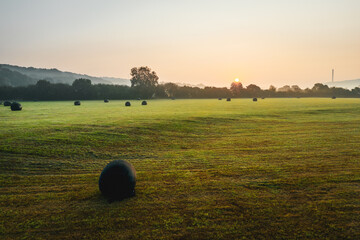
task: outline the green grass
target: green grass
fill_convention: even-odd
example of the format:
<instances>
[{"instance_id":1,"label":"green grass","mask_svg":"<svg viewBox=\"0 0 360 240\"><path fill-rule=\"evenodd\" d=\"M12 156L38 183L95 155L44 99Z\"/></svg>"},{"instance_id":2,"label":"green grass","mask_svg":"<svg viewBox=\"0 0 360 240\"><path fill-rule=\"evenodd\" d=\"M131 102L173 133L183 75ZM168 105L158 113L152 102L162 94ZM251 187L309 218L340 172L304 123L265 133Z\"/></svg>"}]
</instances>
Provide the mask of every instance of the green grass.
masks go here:
<instances>
[{"instance_id":1,"label":"green grass","mask_svg":"<svg viewBox=\"0 0 360 240\"><path fill-rule=\"evenodd\" d=\"M360 239L360 99L314 99L265 99L254 102L250 99L234 99L230 102L215 100L148 100L149 106L141 106L139 101L132 101L132 107L124 107L124 101L111 101L107 104L100 101L83 101L81 106L73 106L73 102L24 102L22 112L11 112L8 107L0 107L0 239L62 239L66 238L103 239L331 239ZM116 159L123 159L132 163L137 171L136 197L109 204L101 195L98 189L98 177L107 163Z\"/></svg>"}]
</instances>

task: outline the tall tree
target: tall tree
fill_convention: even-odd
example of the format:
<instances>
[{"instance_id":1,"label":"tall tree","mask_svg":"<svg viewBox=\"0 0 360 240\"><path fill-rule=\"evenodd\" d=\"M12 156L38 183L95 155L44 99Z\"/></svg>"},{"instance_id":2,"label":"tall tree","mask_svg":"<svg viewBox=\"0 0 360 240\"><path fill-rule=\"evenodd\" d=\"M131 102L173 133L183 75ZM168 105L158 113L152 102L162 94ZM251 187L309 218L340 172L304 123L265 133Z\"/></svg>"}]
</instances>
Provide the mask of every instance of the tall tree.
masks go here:
<instances>
[{"instance_id":1,"label":"tall tree","mask_svg":"<svg viewBox=\"0 0 360 240\"><path fill-rule=\"evenodd\" d=\"M141 67L137 68L135 67L131 69L131 80L130 78L131 83L131 87L136 89L141 98L149 98L153 96L156 90L157 84L158 86L158 80L159 78L154 70L153 72L150 68L146 66L147 67Z\"/></svg>"},{"instance_id":2,"label":"tall tree","mask_svg":"<svg viewBox=\"0 0 360 240\"><path fill-rule=\"evenodd\" d=\"M241 92L245 89L244 88L241 82L232 82L231 85L230 90L233 95L233 96L238 97L240 97Z\"/></svg>"}]
</instances>

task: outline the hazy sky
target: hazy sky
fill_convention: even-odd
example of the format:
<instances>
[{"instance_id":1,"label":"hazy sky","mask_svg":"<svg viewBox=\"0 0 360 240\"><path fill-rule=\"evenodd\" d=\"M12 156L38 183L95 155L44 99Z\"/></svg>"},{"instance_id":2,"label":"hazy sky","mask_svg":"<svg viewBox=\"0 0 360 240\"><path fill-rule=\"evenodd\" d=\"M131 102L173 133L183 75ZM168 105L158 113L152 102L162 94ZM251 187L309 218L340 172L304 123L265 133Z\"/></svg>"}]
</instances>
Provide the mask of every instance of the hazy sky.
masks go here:
<instances>
[{"instance_id":1,"label":"hazy sky","mask_svg":"<svg viewBox=\"0 0 360 240\"><path fill-rule=\"evenodd\" d=\"M246 85L253 83L265 88L272 84L278 87L295 84L301 87L310 86L317 82L325 82L331 80L331 69L335 67L335 80L344 80L360 78L360 0L211 0L150 0L146 1L94 0L0 0L0 63L47 68L52 68L97 76L107 76L129 78L131 68L137 66L149 66L159 74L160 81L171 82L202 83L206 85L229 87L234 78L238 78Z\"/></svg>"}]
</instances>

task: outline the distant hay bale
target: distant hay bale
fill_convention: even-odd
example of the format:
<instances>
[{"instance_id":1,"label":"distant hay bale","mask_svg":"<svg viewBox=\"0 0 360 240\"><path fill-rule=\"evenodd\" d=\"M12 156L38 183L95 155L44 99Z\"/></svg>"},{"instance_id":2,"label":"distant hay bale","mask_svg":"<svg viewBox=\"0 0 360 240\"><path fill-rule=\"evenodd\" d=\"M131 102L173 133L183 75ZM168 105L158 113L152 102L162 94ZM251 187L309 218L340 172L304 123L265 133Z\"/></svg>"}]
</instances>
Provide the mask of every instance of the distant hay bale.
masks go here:
<instances>
[{"instance_id":1,"label":"distant hay bale","mask_svg":"<svg viewBox=\"0 0 360 240\"><path fill-rule=\"evenodd\" d=\"M81 105L81 102L77 100L78 101L74 101L74 105L77 106Z\"/></svg>"},{"instance_id":2,"label":"distant hay bale","mask_svg":"<svg viewBox=\"0 0 360 240\"><path fill-rule=\"evenodd\" d=\"M130 197L135 196L136 172L134 168L131 164L126 161L122 160L116 160L109 163L103 170L99 178L99 188L101 192L104 196L110 200L121 200Z\"/></svg>"},{"instance_id":3,"label":"distant hay bale","mask_svg":"<svg viewBox=\"0 0 360 240\"><path fill-rule=\"evenodd\" d=\"M253 101L256 102L257 100L257 98L253 98Z\"/></svg>"},{"instance_id":4,"label":"distant hay bale","mask_svg":"<svg viewBox=\"0 0 360 240\"><path fill-rule=\"evenodd\" d=\"M128 100L125 104L125 106L131 106L131 104Z\"/></svg>"},{"instance_id":5,"label":"distant hay bale","mask_svg":"<svg viewBox=\"0 0 360 240\"><path fill-rule=\"evenodd\" d=\"M137 100L141 100L141 98L137 98Z\"/></svg>"},{"instance_id":6,"label":"distant hay bale","mask_svg":"<svg viewBox=\"0 0 360 240\"><path fill-rule=\"evenodd\" d=\"M147 105L147 101L144 100L144 102L143 100L141 105Z\"/></svg>"},{"instance_id":7,"label":"distant hay bale","mask_svg":"<svg viewBox=\"0 0 360 240\"><path fill-rule=\"evenodd\" d=\"M173 100L175 100L175 97L170 98Z\"/></svg>"},{"instance_id":8,"label":"distant hay bale","mask_svg":"<svg viewBox=\"0 0 360 240\"><path fill-rule=\"evenodd\" d=\"M336 99L336 96L333 96L332 99Z\"/></svg>"},{"instance_id":9,"label":"distant hay bale","mask_svg":"<svg viewBox=\"0 0 360 240\"><path fill-rule=\"evenodd\" d=\"M104 99L104 103L108 103L109 101L109 99Z\"/></svg>"},{"instance_id":10,"label":"distant hay bale","mask_svg":"<svg viewBox=\"0 0 360 240\"><path fill-rule=\"evenodd\" d=\"M11 106L11 102L9 101L5 101L3 105L6 106Z\"/></svg>"},{"instance_id":11,"label":"distant hay bale","mask_svg":"<svg viewBox=\"0 0 360 240\"><path fill-rule=\"evenodd\" d=\"M265 99L265 97L260 98L263 99Z\"/></svg>"},{"instance_id":12,"label":"distant hay bale","mask_svg":"<svg viewBox=\"0 0 360 240\"><path fill-rule=\"evenodd\" d=\"M18 111L22 110L22 108L21 104L17 102L13 102L12 104L11 102L11 110L14 111Z\"/></svg>"},{"instance_id":13,"label":"distant hay bale","mask_svg":"<svg viewBox=\"0 0 360 240\"><path fill-rule=\"evenodd\" d=\"M222 98L218 98L218 100L222 100Z\"/></svg>"},{"instance_id":14,"label":"distant hay bale","mask_svg":"<svg viewBox=\"0 0 360 240\"><path fill-rule=\"evenodd\" d=\"M227 98L226 101L231 101L231 98Z\"/></svg>"}]
</instances>

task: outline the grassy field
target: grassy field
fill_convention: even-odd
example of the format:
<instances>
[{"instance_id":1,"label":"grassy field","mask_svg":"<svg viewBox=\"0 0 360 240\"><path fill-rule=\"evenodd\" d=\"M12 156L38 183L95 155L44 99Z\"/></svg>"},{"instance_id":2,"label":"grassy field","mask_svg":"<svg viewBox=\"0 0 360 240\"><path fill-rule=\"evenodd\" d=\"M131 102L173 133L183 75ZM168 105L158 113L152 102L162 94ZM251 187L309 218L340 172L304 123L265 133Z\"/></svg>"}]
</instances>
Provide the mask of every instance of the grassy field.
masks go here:
<instances>
[{"instance_id":1,"label":"grassy field","mask_svg":"<svg viewBox=\"0 0 360 240\"><path fill-rule=\"evenodd\" d=\"M106 104L100 101L83 101L81 106L73 106L73 102L24 102L22 112L11 112L8 107L0 107L0 239L80 239L300 239L360 239L360 99L314 99L265 99L254 102L250 99L234 99L230 102L215 100L148 100L149 106L141 106L140 101L132 101L132 107L124 107L124 101L112 101ZM136 196L120 202L107 203L98 190L98 177L107 163L116 159L123 159L131 162L137 171Z\"/></svg>"}]
</instances>

